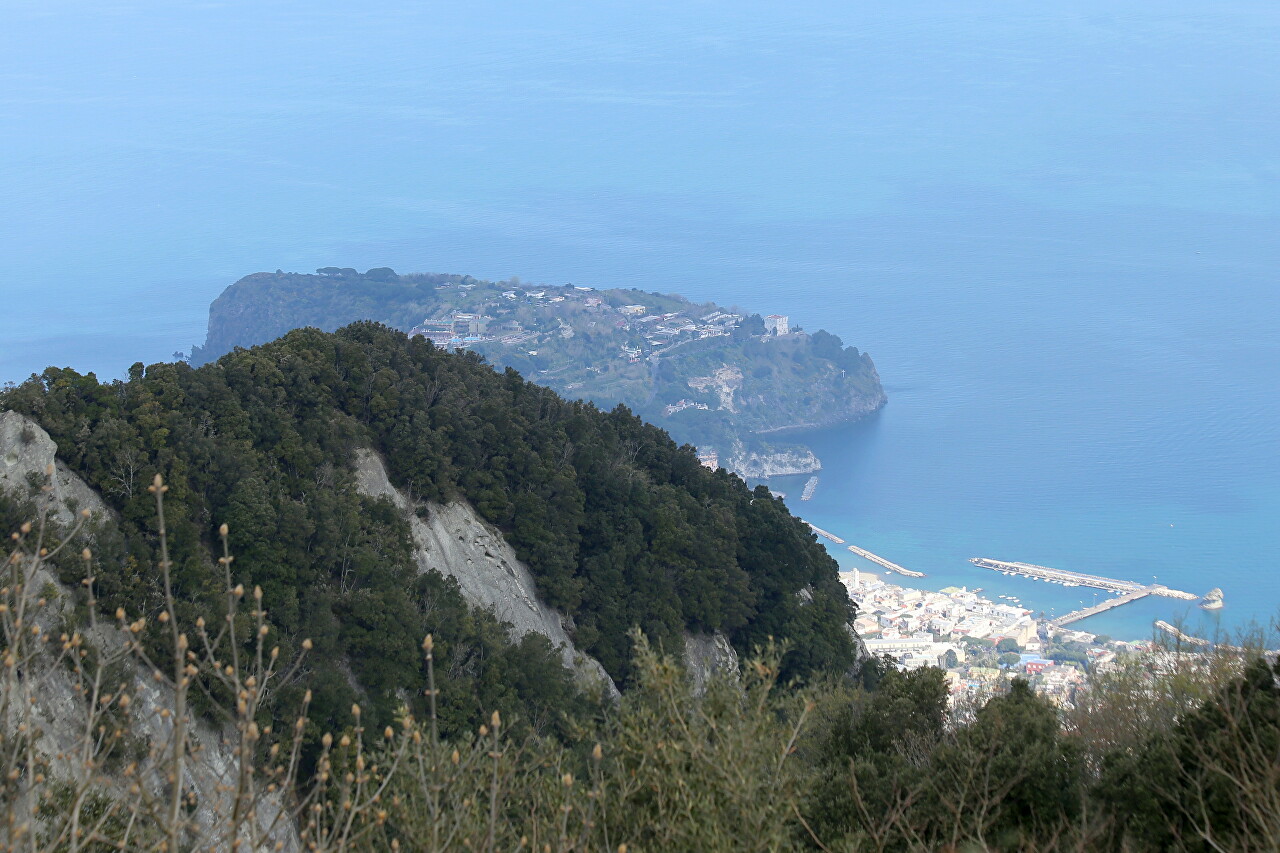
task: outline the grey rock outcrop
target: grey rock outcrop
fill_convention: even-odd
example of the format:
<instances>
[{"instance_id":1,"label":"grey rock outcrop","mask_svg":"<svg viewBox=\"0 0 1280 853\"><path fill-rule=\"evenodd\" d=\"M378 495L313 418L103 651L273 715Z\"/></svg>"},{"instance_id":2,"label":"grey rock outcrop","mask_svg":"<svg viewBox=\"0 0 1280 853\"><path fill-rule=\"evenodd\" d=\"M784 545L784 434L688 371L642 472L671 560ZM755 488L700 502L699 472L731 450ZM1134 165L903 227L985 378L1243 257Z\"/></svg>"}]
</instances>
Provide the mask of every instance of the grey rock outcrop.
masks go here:
<instances>
[{"instance_id":1,"label":"grey rock outcrop","mask_svg":"<svg viewBox=\"0 0 1280 853\"><path fill-rule=\"evenodd\" d=\"M52 486L48 508L51 519L65 526L74 524L78 511L88 508L96 521L106 520L110 512L99 496L56 458L57 446L50 436L39 426L17 412L3 410L0 414L0 490L22 497L28 496L33 489L47 484ZM51 469L54 477L48 477Z\"/></svg>"},{"instance_id":2,"label":"grey rock outcrop","mask_svg":"<svg viewBox=\"0 0 1280 853\"><path fill-rule=\"evenodd\" d=\"M747 479L764 479L770 477L812 473L821 470L822 466L820 459L809 449L800 447L785 450L771 451L749 448L740 441L735 441L729 454L723 463L726 468Z\"/></svg>"},{"instance_id":3,"label":"grey rock outcrop","mask_svg":"<svg viewBox=\"0 0 1280 853\"><path fill-rule=\"evenodd\" d=\"M685 634L684 660L686 671L690 679L695 695L702 695L713 677L717 675L727 675L736 678L740 673L740 664L737 652L721 632L717 631L710 634Z\"/></svg>"},{"instance_id":4,"label":"grey rock outcrop","mask_svg":"<svg viewBox=\"0 0 1280 853\"><path fill-rule=\"evenodd\" d=\"M492 611L499 620L509 624L511 636L516 639L531 633L542 634L559 650L566 667L574 671L584 684L599 686L610 698L619 696L616 686L598 661L576 650L566 629L564 617L538 599L532 575L500 533L484 521L468 503L459 500L446 504L428 503L426 520L422 519L408 498L390 482L380 456L369 450L359 450L356 462L357 486L364 495L388 498L404 515L411 528L415 556L420 572L435 571L455 579L470 605Z\"/></svg>"},{"instance_id":5,"label":"grey rock outcrop","mask_svg":"<svg viewBox=\"0 0 1280 853\"><path fill-rule=\"evenodd\" d=\"M112 514L100 497L56 457L57 445L41 427L15 411L0 412L0 491L25 500L38 486L49 485L46 517L69 531L85 509L93 522L109 521ZM85 771L77 758L86 728L86 709L69 668L49 662L25 680L32 700L26 730L35 732L35 745L55 778L68 781L80 778ZM232 791L238 779L237 738L231 729L220 729L199 718L188 718L190 756L183 773L183 789L194 793L198 806L192 814L197 833L209 841L218 838L230 811ZM174 692L164 684L157 684L125 650L126 632L112 623L100 624L82 629L86 639L107 660L115 660L134 700L127 715L129 739L139 744L161 748L172 739L173 719L159 712L174 707ZM48 636L56 636L74 616L74 592L42 567L35 569L24 585L33 622ZM255 810L262 850L298 851L302 847L279 793L268 793L257 802ZM149 779L143 774L139 777L156 789L161 783L157 775ZM117 794L124 796L128 780L119 778ZM12 714L0 724L15 728L18 721ZM34 607L37 595L47 601L43 607Z\"/></svg>"}]
</instances>

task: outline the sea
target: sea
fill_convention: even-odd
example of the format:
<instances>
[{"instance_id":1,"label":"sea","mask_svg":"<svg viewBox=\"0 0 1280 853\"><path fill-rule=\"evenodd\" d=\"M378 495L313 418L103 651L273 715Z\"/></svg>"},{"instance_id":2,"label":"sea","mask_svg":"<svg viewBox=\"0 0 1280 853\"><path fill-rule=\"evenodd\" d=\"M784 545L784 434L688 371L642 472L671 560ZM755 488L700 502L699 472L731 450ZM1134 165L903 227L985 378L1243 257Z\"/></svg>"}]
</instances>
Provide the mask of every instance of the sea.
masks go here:
<instances>
[{"instance_id":1,"label":"sea","mask_svg":"<svg viewBox=\"0 0 1280 853\"><path fill-rule=\"evenodd\" d=\"M1034 4L986 0L900 3L796 2L505 3L89 0L7 0L0 44L0 382L18 382L52 364L115 379L133 363L167 360L202 342L209 301L251 271L377 266L599 287L636 287L784 315L807 330L827 329L875 358L890 403L867 421L800 436L824 461L814 500L799 502L804 478L774 480L799 516L925 576L921 587L968 586L1055 615L1093 602L1095 591L1030 581L971 566L971 556L1022 561L1226 596L1223 610L1207 614L1188 602L1152 597L1078 624L1123 640L1151 637L1153 620L1183 621L1190 633L1231 635L1280 617L1280 62L1280 5L1236 0L1193 5L1151 0ZM875 568L831 544L843 568Z\"/></svg>"}]
</instances>

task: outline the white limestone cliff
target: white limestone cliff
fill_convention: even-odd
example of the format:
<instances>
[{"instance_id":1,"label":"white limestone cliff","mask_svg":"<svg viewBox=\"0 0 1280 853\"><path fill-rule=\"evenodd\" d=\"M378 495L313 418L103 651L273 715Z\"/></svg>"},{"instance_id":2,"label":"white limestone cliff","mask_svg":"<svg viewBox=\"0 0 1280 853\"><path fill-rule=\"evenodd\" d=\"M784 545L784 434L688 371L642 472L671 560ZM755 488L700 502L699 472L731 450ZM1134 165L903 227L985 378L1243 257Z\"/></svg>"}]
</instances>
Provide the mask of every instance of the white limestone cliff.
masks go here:
<instances>
[{"instance_id":1,"label":"white limestone cliff","mask_svg":"<svg viewBox=\"0 0 1280 853\"><path fill-rule=\"evenodd\" d=\"M427 519L422 519L409 499L391 483L381 458L370 450L359 450L356 461L357 486L364 495L388 498L404 515L411 527L415 559L421 572L436 571L457 581L464 598L473 606L492 611L499 620L509 624L513 640L535 632L545 637L559 650L566 667L575 672L583 684L599 686L610 698L619 696L617 687L597 660L576 650L560 614L539 600L532 575L498 531L483 520L467 502L427 503Z\"/></svg>"},{"instance_id":2,"label":"white limestone cliff","mask_svg":"<svg viewBox=\"0 0 1280 853\"><path fill-rule=\"evenodd\" d=\"M722 462L725 467L746 479L765 479L771 477L813 473L822 469L821 461L810 449L799 447L773 451L749 448L740 441L734 441L729 452Z\"/></svg>"}]
</instances>

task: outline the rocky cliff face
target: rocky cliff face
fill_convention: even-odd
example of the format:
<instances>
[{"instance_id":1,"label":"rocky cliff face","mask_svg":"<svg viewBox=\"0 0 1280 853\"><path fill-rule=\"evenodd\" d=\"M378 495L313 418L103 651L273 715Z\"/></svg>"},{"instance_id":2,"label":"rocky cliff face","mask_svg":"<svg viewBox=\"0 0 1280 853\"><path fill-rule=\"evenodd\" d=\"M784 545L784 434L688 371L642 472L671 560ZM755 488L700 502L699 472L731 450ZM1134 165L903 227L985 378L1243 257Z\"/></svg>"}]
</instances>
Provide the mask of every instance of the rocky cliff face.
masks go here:
<instances>
[{"instance_id":1,"label":"rocky cliff face","mask_svg":"<svg viewBox=\"0 0 1280 853\"><path fill-rule=\"evenodd\" d=\"M401 510L411 527L415 558L421 572L436 571L455 579L470 605L492 611L499 620L509 624L514 640L534 632L547 638L560 652L566 667L575 672L584 685L597 687L613 698L619 695L616 687L599 661L576 650L559 613L539 601L532 575L500 533L481 519L470 505L460 500L446 505L427 503L427 520L420 518L416 507L390 482L381 459L372 451L360 450L356 461L357 485L366 496L388 498Z\"/></svg>"},{"instance_id":2,"label":"rocky cliff face","mask_svg":"<svg viewBox=\"0 0 1280 853\"><path fill-rule=\"evenodd\" d=\"M683 658L695 695L702 695L711 679L717 675L724 675L736 678L740 673L740 666L738 654L723 634L718 631L711 634L686 634Z\"/></svg>"},{"instance_id":3,"label":"rocky cliff face","mask_svg":"<svg viewBox=\"0 0 1280 853\"><path fill-rule=\"evenodd\" d=\"M811 473L821 470L823 464L809 448L795 448L779 451L773 451L749 448L740 442L735 442L730 453L722 464L745 479L764 479L769 477Z\"/></svg>"},{"instance_id":4,"label":"rocky cliff face","mask_svg":"<svg viewBox=\"0 0 1280 853\"><path fill-rule=\"evenodd\" d=\"M52 488L37 500L48 519L68 531L81 519L88 525L111 522L111 513L99 496L56 458L57 446L42 428L15 412L0 412L0 491L23 500L46 483ZM52 779L68 783L83 778L86 771L79 757L89 715L70 668L54 662L52 653L42 652L32 661L31 672L21 681L30 694L30 713L25 718L11 705L1 723L12 737L21 724L34 734L35 751ZM191 760L185 763L182 783L198 805L190 815L203 842L194 847L218 846L228 840L217 835L218 827L225 827L239 773L238 738L230 728L219 728L200 718L188 719ZM133 699L128 709L119 712L130 742L144 752L149 746L163 751L173 738L173 718L160 710L174 708L174 691L155 681L125 649L127 632L112 623L82 629L86 642L114 666L123 683L108 685L108 691L122 688ZM74 619L74 592L41 567L24 584L31 621L46 636L57 637ZM261 849L300 850L301 845L279 793L263 793L255 807ZM97 782L99 790L127 799L128 778L109 775ZM167 783L144 760L136 778L158 791Z\"/></svg>"},{"instance_id":5,"label":"rocky cliff face","mask_svg":"<svg viewBox=\"0 0 1280 853\"><path fill-rule=\"evenodd\" d=\"M104 520L109 512L98 495L56 458L56 444L42 428L16 412L0 411L0 490L24 496L33 488L48 484L53 488L47 506L51 520L68 527L75 523L78 511L87 508L96 521Z\"/></svg>"}]
</instances>

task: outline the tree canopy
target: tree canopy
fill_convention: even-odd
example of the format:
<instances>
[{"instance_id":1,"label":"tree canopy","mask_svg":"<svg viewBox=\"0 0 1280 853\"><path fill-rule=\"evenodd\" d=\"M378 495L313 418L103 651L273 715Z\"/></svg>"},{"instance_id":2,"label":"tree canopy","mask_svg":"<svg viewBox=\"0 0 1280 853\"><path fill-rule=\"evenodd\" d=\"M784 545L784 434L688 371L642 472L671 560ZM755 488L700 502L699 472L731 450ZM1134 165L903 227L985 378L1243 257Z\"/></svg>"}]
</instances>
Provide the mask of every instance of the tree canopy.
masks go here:
<instances>
[{"instance_id":1,"label":"tree canopy","mask_svg":"<svg viewBox=\"0 0 1280 853\"><path fill-rule=\"evenodd\" d=\"M408 526L389 503L370 500L355 489L353 463L358 447L380 451L395 485L424 503L465 499L502 532L531 570L542 598L564 614L578 648L597 657L620 683L629 678L630 628L638 627L663 648L679 649L686 631L722 630L742 652L773 638L792 642L784 667L787 678L850 667L855 657L847 624L853 611L834 564L810 531L764 488L750 489L734 475L701 467L694 453L621 407L605 412L526 382L512 369L498 374L474 354L451 354L378 324L358 323L331 334L309 328L194 370L185 363L134 366L127 381L101 383L93 376L55 367L0 395L0 405L32 416L55 438L62 459L119 512L124 536L101 571L102 603L134 612L154 606L154 511L144 485L161 472L170 486L168 522L178 593L190 617L219 608L211 550L219 523L230 524L239 580L262 587L270 617L289 645L311 636L321 659L349 661L350 677L334 666L308 674L320 707L339 719L354 692L367 693L386 714L422 676L413 650L427 631L453 644L449 676L469 686L455 711L459 722L486 708L517 705L531 719L571 705L572 686L545 640L509 645L493 617L468 611L453 583L436 575L419 576L411 558Z\"/></svg>"}]
</instances>

